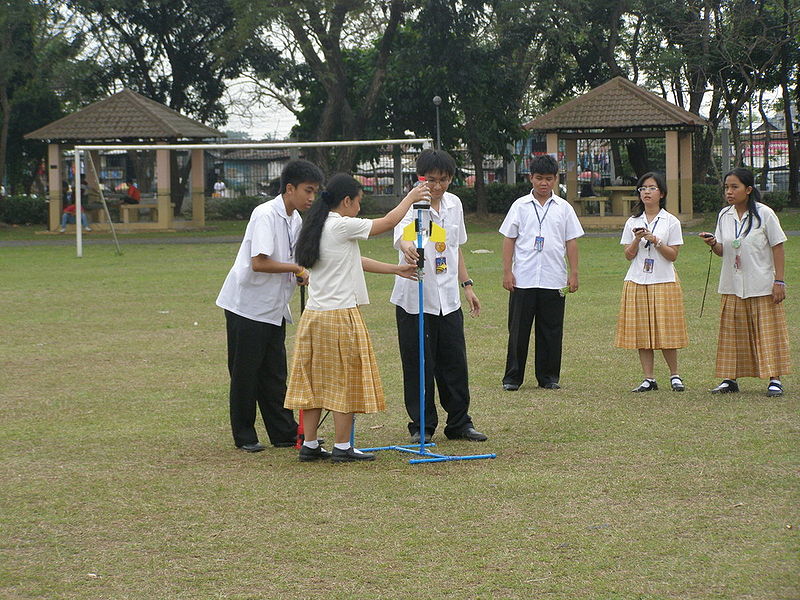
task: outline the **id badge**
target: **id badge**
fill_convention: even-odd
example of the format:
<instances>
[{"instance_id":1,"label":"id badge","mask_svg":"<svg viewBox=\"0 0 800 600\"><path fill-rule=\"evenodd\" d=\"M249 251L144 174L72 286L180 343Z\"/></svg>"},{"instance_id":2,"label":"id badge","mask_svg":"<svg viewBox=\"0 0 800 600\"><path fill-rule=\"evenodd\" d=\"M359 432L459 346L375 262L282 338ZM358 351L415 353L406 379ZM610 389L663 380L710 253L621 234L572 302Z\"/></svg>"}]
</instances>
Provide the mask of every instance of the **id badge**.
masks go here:
<instances>
[{"instance_id":1,"label":"id badge","mask_svg":"<svg viewBox=\"0 0 800 600\"><path fill-rule=\"evenodd\" d=\"M736 254L734 261L734 268L738 271L741 267L741 259L740 255Z\"/></svg>"},{"instance_id":2,"label":"id badge","mask_svg":"<svg viewBox=\"0 0 800 600\"><path fill-rule=\"evenodd\" d=\"M650 258L645 258L644 260L643 271L646 273L651 273L653 272L654 264L654 259Z\"/></svg>"},{"instance_id":3,"label":"id badge","mask_svg":"<svg viewBox=\"0 0 800 600\"><path fill-rule=\"evenodd\" d=\"M447 260L445 256L435 257L435 269L437 274L446 273L447 271Z\"/></svg>"},{"instance_id":4,"label":"id badge","mask_svg":"<svg viewBox=\"0 0 800 600\"><path fill-rule=\"evenodd\" d=\"M535 236L534 250L540 253L543 249L544 241L544 237L540 236Z\"/></svg>"}]
</instances>

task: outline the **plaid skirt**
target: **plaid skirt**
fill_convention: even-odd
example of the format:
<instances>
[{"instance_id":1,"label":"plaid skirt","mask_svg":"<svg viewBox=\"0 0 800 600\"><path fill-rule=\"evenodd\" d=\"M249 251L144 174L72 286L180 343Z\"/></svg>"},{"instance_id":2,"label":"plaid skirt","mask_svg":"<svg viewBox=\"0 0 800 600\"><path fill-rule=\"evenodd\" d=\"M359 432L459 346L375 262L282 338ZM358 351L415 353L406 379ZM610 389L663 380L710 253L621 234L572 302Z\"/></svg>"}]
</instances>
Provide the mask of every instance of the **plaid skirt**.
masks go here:
<instances>
[{"instance_id":1,"label":"plaid skirt","mask_svg":"<svg viewBox=\"0 0 800 600\"><path fill-rule=\"evenodd\" d=\"M771 295L752 297L744 299L732 294L722 294L721 299L721 310L717 352L716 357L716 376L720 378L754 377L765 378L784 375L791 372L788 332L783 304L774 304Z\"/></svg>"},{"instance_id":2,"label":"plaid skirt","mask_svg":"<svg viewBox=\"0 0 800 600\"><path fill-rule=\"evenodd\" d=\"M685 319L682 289L679 281L673 282L644 285L629 281L624 281L614 343L616 347L631 349L672 349L683 348L689 345Z\"/></svg>"},{"instance_id":3,"label":"plaid skirt","mask_svg":"<svg viewBox=\"0 0 800 600\"><path fill-rule=\"evenodd\" d=\"M359 309L355 308L326 311L305 310L300 320L297 331L292 364L284 406L289 409L312 409L319 408L345 413L372 413L385 410L385 403L381 379L370 338Z\"/></svg>"}]
</instances>

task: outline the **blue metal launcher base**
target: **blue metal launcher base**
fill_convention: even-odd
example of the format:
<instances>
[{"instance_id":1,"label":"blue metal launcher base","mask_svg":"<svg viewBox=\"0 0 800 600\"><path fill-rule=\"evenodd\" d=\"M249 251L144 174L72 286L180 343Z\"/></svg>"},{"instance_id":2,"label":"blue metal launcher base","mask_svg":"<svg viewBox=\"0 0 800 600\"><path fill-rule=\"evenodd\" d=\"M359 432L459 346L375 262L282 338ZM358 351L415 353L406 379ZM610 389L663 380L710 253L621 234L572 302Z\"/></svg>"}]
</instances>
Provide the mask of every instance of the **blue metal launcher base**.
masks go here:
<instances>
[{"instance_id":1,"label":"blue metal launcher base","mask_svg":"<svg viewBox=\"0 0 800 600\"><path fill-rule=\"evenodd\" d=\"M485 454L461 456L451 456L428 452L426 448L436 446L434 442L404 445L395 445L371 448L361 448L361 452L373 452L385 450L393 450L416 455L420 457L409 460L409 464L416 464L438 462L461 461L466 460L489 459L497 458L495 453Z\"/></svg>"}]
</instances>

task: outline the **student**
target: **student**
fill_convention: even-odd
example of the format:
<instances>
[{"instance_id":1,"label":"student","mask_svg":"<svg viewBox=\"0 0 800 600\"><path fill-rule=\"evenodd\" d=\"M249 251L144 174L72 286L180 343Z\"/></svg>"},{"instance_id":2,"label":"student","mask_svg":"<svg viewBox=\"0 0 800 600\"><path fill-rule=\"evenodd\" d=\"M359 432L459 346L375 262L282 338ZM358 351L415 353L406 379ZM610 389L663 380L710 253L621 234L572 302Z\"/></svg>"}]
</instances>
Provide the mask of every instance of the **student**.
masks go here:
<instances>
[{"instance_id":1,"label":"student","mask_svg":"<svg viewBox=\"0 0 800 600\"><path fill-rule=\"evenodd\" d=\"M553 190L558 181L558 163L551 155L541 155L533 158L530 163L531 193L516 200L510 208L500 230L505 237L503 244L503 287L510 292L508 321L509 339L503 387L506 391L517 391L524 380L531 328L535 320L535 372L539 387L559 390L565 299L562 288L568 287L570 293L578 290L578 265L579 257L577 240L584 232L572 206L565 200L553 194ZM565 255L569 268L565 266Z\"/></svg>"},{"instance_id":2,"label":"student","mask_svg":"<svg viewBox=\"0 0 800 600\"><path fill-rule=\"evenodd\" d=\"M718 290L721 295L721 310L716 361L716 376L723 378L722 382L710 391L715 394L739 392L738 377L769 378L766 395L770 397L782 396L784 391L780 376L790 373L791 367L787 326L783 304L786 295L784 277L785 254L784 243L787 238L774 211L760 201L760 192L755 186L752 171L738 167L726 174L724 180L724 193L728 206L720 210L714 235L704 231L700 234L713 253L722 258L721 270Z\"/></svg>"},{"instance_id":3,"label":"student","mask_svg":"<svg viewBox=\"0 0 800 600\"><path fill-rule=\"evenodd\" d=\"M427 185L417 186L392 210L383 217L373 220L356 218L359 212L362 195L361 185L348 174L337 174L331 178L325 190L307 214L297 245L297 262L311 270L308 303L299 323L285 407L289 409L302 409L305 440L299 452L299 460L304 462L330 458L335 462L374 461L374 454L361 453L350 445L354 413L373 413L385 409L382 385L370 338L358 307L369 302L363 271L392 274L415 278L416 265L392 265L361 257L358 241L391 230L415 202L430 199ZM332 452L325 451L316 437L322 409L330 410L334 416L335 444Z\"/></svg>"},{"instance_id":4,"label":"student","mask_svg":"<svg viewBox=\"0 0 800 600\"><path fill-rule=\"evenodd\" d=\"M434 397L434 379L439 393L439 399L448 416L444 434L451 439L463 438L473 441L485 441L488 437L475 429L468 411L470 400L463 313L461 309L460 292L462 287L472 316L479 316L480 303L473 290L473 281L469 277L460 246L468 240L460 198L447 191L456 169L454 159L445 151L429 149L422 152L416 162L416 174L426 179L431 195L431 220L446 230L446 239L444 243L427 242L424 251L426 262L424 290L425 334L425 442L430 440L438 424L438 418ZM403 373L405 406L410 419L408 426L412 444L420 442L419 353L418 327L419 309L418 284L408 279L397 277L390 301L396 305L396 320ZM401 263L416 264L418 255L415 243L403 240L403 228L415 219L415 211L411 208L394 230L394 246L399 250Z\"/></svg>"},{"instance_id":5,"label":"student","mask_svg":"<svg viewBox=\"0 0 800 600\"><path fill-rule=\"evenodd\" d=\"M127 186L125 195L121 201L124 204L139 204L141 200L141 192L131 178L126 179L126 186Z\"/></svg>"},{"instance_id":6,"label":"student","mask_svg":"<svg viewBox=\"0 0 800 600\"><path fill-rule=\"evenodd\" d=\"M255 427L256 409L258 404L271 444L277 447L295 446L298 426L291 411L283 407L286 388L287 366L285 344L286 322L292 323L289 302L297 284L307 285L308 273L293 257L302 222L298 212L310 207L324 178L318 167L304 160L293 160L286 164L281 174L281 195L256 207L253 211L237 256L215 303L225 310L227 330L228 366L230 377L230 419L235 446L246 452L256 452L266 449L259 442Z\"/></svg>"},{"instance_id":7,"label":"student","mask_svg":"<svg viewBox=\"0 0 800 600\"><path fill-rule=\"evenodd\" d=\"M680 221L664 209L666 203L667 187L662 174L651 172L643 175L637 182L639 200L624 227L621 243L624 247L624 254L630 265L625 277L616 330L615 347L637 349L644 376L642 383L632 391L637 393L657 390L658 386L654 377L654 350L660 349L670 371L670 386L673 391L682 392L686 388L678 372L678 349L688 346L682 289L674 267L683 240Z\"/></svg>"}]
</instances>

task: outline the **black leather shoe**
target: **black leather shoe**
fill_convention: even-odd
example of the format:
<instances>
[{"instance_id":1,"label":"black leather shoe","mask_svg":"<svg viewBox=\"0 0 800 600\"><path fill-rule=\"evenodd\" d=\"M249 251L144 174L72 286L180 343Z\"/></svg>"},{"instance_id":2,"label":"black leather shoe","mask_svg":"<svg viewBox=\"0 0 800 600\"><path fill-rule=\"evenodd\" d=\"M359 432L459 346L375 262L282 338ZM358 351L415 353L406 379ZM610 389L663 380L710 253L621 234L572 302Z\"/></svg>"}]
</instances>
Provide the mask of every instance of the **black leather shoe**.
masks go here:
<instances>
[{"instance_id":1,"label":"black leather shoe","mask_svg":"<svg viewBox=\"0 0 800 600\"><path fill-rule=\"evenodd\" d=\"M516 391L521 387L517 384L509 383L503 383L503 387L504 391Z\"/></svg>"},{"instance_id":2,"label":"black leather shoe","mask_svg":"<svg viewBox=\"0 0 800 600\"><path fill-rule=\"evenodd\" d=\"M299 452L299 461L304 462L322 460L331 458L332 453L324 449L321 445L316 448L312 448L302 445Z\"/></svg>"},{"instance_id":3,"label":"black leather shoe","mask_svg":"<svg viewBox=\"0 0 800 600\"><path fill-rule=\"evenodd\" d=\"M334 462L346 462L367 461L371 461L375 460L375 455L368 453L358 453L351 447L346 450L342 450L338 448L334 447L332 453L331 460Z\"/></svg>"},{"instance_id":4,"label":"black leather shoe","mask_svg":"<svg viewBox=\"0 0 800 600\"><path fill-rule=\"evenodd\" d=\"M421 440L420 432L416 432L411 435L410 442L413 444L418 444ZM432 434L426 432L425 437L425 443L431 442Z\"/></svg>"},{"instance_id":5,"label":"black leather shoe","mask_svg":"<svg viewBox=\"0 0 800 600\"><path fill-rule=\"evenodd\" d=\"M783 395L783 390L782 383L772 380L768 386L767 393L767 397L779 397Z\"/></svg>"},{"instance_id":6,"label":"black leather shoe","mask_svg":"<svg viewBox=\"0 0 800 600\"><path fill-rule=\"evenodd\" d=\"M651 380L645 379L638 387L632 390L632 392L637 393L641 393L653 391L658 391L658 386L655 380Z\"/></svg>"},{"instance_id":7,"label":"black leather shoe","mask_svg":"<svg viewBox=\"0 0 800 600\"><path fill-rule=\"evenodd\" d=\"M257 442L252 444L245 444L236 448L238 449L247 452L253 453L263 451L267 447Z\"/></svg>"},{"instance_id":8,"label":"black leather shoe","mask_svg":"<svg viewBox=\"0 0 800 600\"><path fill-rule=\"evenodd\" d=\"M709 391L713 394L735 393L739 392L739 388L738 383L734 380L728 379L724 379L719 385Z\"/></svg>"},{"instance_id":9,"label":"black leather shoe","mask_svg":"<svg viewBox=\"0 0 800 600\"><path fill-rule=\"evenodd\" d=\"M554 382L550 382L540 386L541 388L548 389L561 389L559 384Z\"/></svg>"},{"instance_id":10,"label":"black leather shoe","mask_svg":"<svg viewBox=\"0 0 800 600\"><path fill-rule=\"evenodd\" d=\"M468 427L461 432L457 439L459 438L466 439L470 441L481 442L485 441L489 438L486 435L478 431L473 427Z\"/></svg>"}]
</instances>

